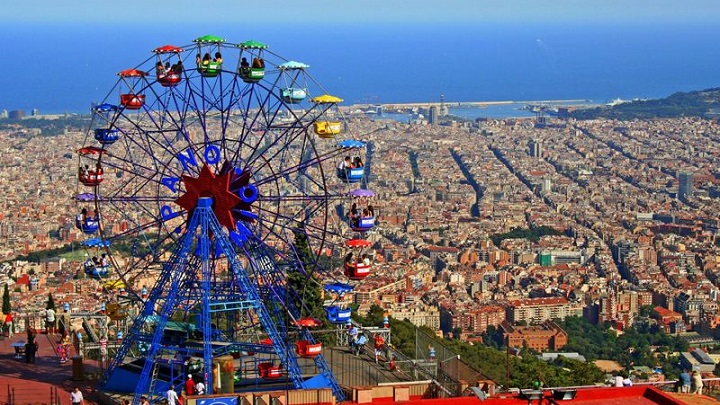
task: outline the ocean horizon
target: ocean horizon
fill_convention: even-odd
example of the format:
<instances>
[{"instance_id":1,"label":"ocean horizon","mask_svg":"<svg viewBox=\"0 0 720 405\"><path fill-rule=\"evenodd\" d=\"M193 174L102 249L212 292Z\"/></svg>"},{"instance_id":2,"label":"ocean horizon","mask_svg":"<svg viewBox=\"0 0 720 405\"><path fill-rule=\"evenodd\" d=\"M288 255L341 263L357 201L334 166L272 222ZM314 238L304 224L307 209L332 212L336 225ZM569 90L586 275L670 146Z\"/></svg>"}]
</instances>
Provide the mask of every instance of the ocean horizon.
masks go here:
<instances>
[{"instance_id":1,"label":"ocean horizon","mask_svg":"<svg viewBox=\"0 0 720 405\"><path fill-rule=\"evenodd\" d=\"M301 61L310 65L309 73L328 91L345 99L345 104L376 103L439 102L442 95L447 102L553 100L580 99L599 104L615 99L662 98L677 92L718 87L717 71L720 61L714 42L720 33L720 24L684 24L671 27L652 24L608 24L568 25L499 23L491 25L455 25L399 24L275 27L256 24L179 26L160 21L157 25L106 25L60 26L8 24L0 28L6 39L0 46L3 55L16 55L17 63L5 63L0 76L0 110L38 110L40 114L87 113L91 104L117 96L108 93L117 81L117 72L137 65L152 55L152 49L167 44L182 46L190 44L195 37L208 34L219 35L234 43L254 39L268 44L272 51L288 59Z\"/></svg>"}]
</instances>

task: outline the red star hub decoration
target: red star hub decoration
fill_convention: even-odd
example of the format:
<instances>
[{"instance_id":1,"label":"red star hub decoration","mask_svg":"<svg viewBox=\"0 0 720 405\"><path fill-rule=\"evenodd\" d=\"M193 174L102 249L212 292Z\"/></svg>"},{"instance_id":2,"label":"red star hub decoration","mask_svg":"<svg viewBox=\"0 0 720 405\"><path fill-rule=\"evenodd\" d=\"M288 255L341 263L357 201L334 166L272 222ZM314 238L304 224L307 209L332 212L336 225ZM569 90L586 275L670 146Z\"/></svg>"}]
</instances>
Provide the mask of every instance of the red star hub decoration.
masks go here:
<instances>
[{"instance_id":1,"label":"red star hub decoration","mask_svg":"<svg viewBox=\"0 0 720 405\"><path fill-rule=\"evenodd\" d=\"M235 230L235 221L233 216L232 209L241 202L241 198L230 190L230 184L232 171L220 171L225 172L216 176L206 163L201 169L197 178L185 175L181 175L187 192L183 195L174 201L188 212L188 219L192 217L192 211L196 208L199 197L211 197L213 201L213 211L220 224L231 230Z\"/></svg>"}]
</instances>

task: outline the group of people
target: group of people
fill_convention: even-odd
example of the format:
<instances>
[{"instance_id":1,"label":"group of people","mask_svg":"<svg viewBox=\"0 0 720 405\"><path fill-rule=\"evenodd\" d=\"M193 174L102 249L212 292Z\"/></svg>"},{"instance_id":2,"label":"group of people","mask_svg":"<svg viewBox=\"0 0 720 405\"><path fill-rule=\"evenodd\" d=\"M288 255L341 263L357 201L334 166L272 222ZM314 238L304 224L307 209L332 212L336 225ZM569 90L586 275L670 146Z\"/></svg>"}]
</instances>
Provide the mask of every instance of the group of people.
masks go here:
<instances>
[{"instance_id":1,"label":"group of people","mask_svg":"<svg viewBox=\"0 0 720 405\"><path fill-rule=\"evenodd\" d=\"M95 210L90 212L85 208L83 208L76 218L76 226L81 229L88 226L98 226L99 216Z\"/></svg>"},{"instance_id":2,"label":"group of people","mask_svg":"<svg viewBox=\"0 0 720 405\"><path fill-rule=\"evenodd\" d=\"M349 156L345 156L338 166L338 169L343 171L347 173L351 169L364 167L362 160L360 156L355 156L353 159Z\"/></svg>"},{"instance_id":3,"label":"group of people","mask_svg":"<svg viewBox=\"0 0 720 405\"><path fill-rule=\"evenodd\" d=\"M358 357L362 351L362 349L367 342L367 337L363 334L361 334L356 326L349 324L348 329L349 346L352 352Z\"/></svg>"},{"instance_id":4,"label":"group of people","mask_svg":"<svg viewBox=\"0 0 720 405\"><path fill-rule=\"evenodd\" d=\"M196 56L196 64L199 66L206 66L213 62L213 63L222 64L223 62L222 54L216 51L213 58L210 53L205 53L201 59L199 52Z\"/></svg>"},{"instance_id":5,"label":"group of people","mask_svg":"<svg viewBox=\"0 0 720 405\"><path fill-rule=\"evenodd\" d=\"M184 386L184 390L176 391L175 386L171 385L169 390L166 393L165 399L167 400L168 405L182 405L184 402L185 396L192 396L205 395L206 391L206 388L202 380L196 382L193 378L192 374L189 374Z\"/></svg>"},{"instance_id":6,"label":"group of people","mask_svg":"<svg viewBox=\"0 0 720 405\"><path fill-rule=\"evenodd\" d=\"M687 370L683 370L678 381L678 391L681 393L693 393L698 395L702 395L702 391L704 386L701 373L698 371L693 371L692 376Z\"/></svg>"},{"instance_id":7,"label":"group of people","mask_svg":"<svg viewBox=\"0 0 720 405\"><path fill-rule=\"evenodd\" d=\"M374 357L375 363L379 363L380 359L383 354L383 351L387 351L386 358L391 371L394 371L395 367L395 362L390 345L386 344L385 339L381 333L375 333L373 336ZM367 342L367 338L364 333L360 333L358 329L355 325L349 324L348 329L349 345L353 353L357 356L362 352L362 349Z\"/></svg>"},{"instance_id":8,"label":"group of people","mask_svg":"<svg viewBox=\"0 0 720 405\"><path fill-rule=\"evenodd\" d=\"M110 264L109 258L106 253L102 253L100 259L96 256L87 259L84 265L86 269L93 268L108 268Z\"/></svg>"},{"instance_id":9,"label":"group of people","mask_svg":"<svg viewBox=\"0 0 720 405\"><path fill-rule=\"evenodd\" d=\"M90 170L89 165L81 166L79 168L79 178L81 182L88 183L86 182L95 183L99 183L103 178L103 170L99 163L98 163L95 170Z\"/></svg>"},{"instance_id":10,"label":"group of people","mask_svg":"<svg viewBox=\"0 0 720 405\"><path fill-rule=\"evenodd\" d=\"M372 218L375 216L374 207L370 204L365 208L360 211L356 203L352 203L352 204L347 216L353 226L356 227L358 226L361 219L368 218Z\"/></svg>"},{"instance_id":11,"label":"group of people","mask_svg":"<svg viewBox=\"0 0 720 405\"><path fill-rule=\"evenodd\" d=\"M344 261L344 265L347 267L355 267L356 263L353 259L353 254L354 253L350 252L345 256ZM363 254L360 261L359 259L357 262L365 266L370 266L371 262L370 258L368 254Z\"/></svg>"},{"instance_id":12,"label":"group of people","mask_svg":"<svg viewBox=\"0 0 720 405\"><path fill-rule=\"evenodd\" d=\"M246 57L242 57L240 65L241 69L245 70L250 68L252 66L252 68L264 68L265 66L263 58L255 57L252 62L251 66Z\"/></svg>"},{"instance_id":13,"label":"group of people","mask_svg":"<svg viewBox=\"0 0 720 405\"><path fill-rule=\"evenodd\" d=\"M181 74L184 68L181 60L177 60L179 61L175 64L171 65L169 61L163 65L162 61L158 61L156 65L156 74L159 79L163 79L166 75L175 74Z\"/></svg>"}]
</instances>

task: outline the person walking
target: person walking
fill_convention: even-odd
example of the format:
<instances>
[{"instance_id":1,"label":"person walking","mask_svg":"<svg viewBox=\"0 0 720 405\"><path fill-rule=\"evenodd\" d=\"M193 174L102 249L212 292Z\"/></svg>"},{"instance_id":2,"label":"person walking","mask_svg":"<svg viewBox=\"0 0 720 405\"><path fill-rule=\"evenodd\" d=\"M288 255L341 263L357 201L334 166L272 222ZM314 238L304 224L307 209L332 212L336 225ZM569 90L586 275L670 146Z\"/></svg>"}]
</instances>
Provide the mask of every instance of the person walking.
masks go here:
<instances>
[{"instance_id":1,"label":"person walking","mask_svg":"<svg viewBox=\"0 0 720 405\"><path fill-rule=\"evenodd\" d=\"M168 405L178 405L179 398L175 390L174 389L174 385L171 385L169 390L166 393L166 398L168 402Z\"/></svg>"},{"instance_id":2,"label":"person walking","mask_svg":"<svg viewBox=\"0 0 720 405\"><path fill-rule=\"evenodd\" d=\"M695 388L694 393L694 394L698 395L702 395L702 391L704 386L701 373L698 371L694 371L693 374L693 383Z\"/></svg>"},{"instance_id":3,"label":"person walking","mask_svg":"<svg viewBox=\"0 0 720 405\"><path fill-rule=\"evenodd\" d=\"M7 334L8 337L11 338L13 337L13 320L12 315L13 314L9 313L5 315L5 319L4 321Z\"/></svg>"},{"instance_id":4,"label":"person walking","mask_svg":"<svg viewBox=\"0 0 720 405\"><path fill-rule=\"evenodd\" d=\"M385 345L385 342L383 336L379 333L375 333L374 338L374 347L375 363L379 363L379 358Z\"/></svg>"},{"instance_id":5,"label":"person walking","mask_svg":"<svg viewBox=\"0 0 720 405\"><path fill-rule=\"evenodd\" d=\"M71 401L72 405L84 405L84 398L82 393L78 387L75 387L71 393L70 396Z\"/></svg>"}]
</instances>

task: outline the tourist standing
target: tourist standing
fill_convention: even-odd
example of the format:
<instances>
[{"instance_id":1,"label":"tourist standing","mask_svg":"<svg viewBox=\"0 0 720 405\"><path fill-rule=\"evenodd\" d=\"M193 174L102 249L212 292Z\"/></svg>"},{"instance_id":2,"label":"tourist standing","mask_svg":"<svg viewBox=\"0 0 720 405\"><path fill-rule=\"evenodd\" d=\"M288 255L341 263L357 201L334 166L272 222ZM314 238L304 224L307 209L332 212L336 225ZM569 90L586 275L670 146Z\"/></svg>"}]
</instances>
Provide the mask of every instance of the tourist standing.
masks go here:
<instances>
[{"instance_id":1,"label":"tourist standing","mask_svg":"<svg viewBox=\"0 0 720 405\"><path fill-rule=\"evenodd\" d=\"M204 395L205 393L205 386L202 379L201 379L196 383L195 388L196 395Z\"/></svg>"},{"instance_id":2,"label":"tourist standing","mask_svg":"<svg viewBox=\"0 0 720 405\"><path fill-rule=\"evenodd\" d=\"M48 308L47 310L46 308L46 328L47 334L54 334L56 325L55 312L52 308Z\"/></svg>"},{"instance_id":3,"label":"tourist standing","mask_svg":"<svg viewBox=\"0 0 720 405\"><path fill-rule=\"evenodd\" d=\"M702 395L703 386L704 386L701 373L697 370L693 372L693 381L695 389L694 393L697 395Z\"/></svg>"},{"instance_id":4,"label":"tourist standing","mask_svg":"<svg viewBox=\"0 0 720 405\"><path fill-rule=\"evenodd\" d=\"M186 380L185 387L186 395L189 396L195 395L195 387L196 385L192 378L192 375L188 375L187 382Z\"/></svg>"},{"instance_id":5,"label":"tourist standing","mask_svg":"<svg viewBox=\"0 0 720 405\"><path fill-rule=\"evenodd\" d=\"M79 389L78 387L75 387L71 393L70 396L72 405L84 405L84 398L82 393Z\"/></svg>"},{"instance_id":6,"label":"tourist standing","mask_svg":"<svg viewBox=\"0 0 720 405\"><path fill-rule=\"evenodd\" d=\"M691 383L691 377L687 370L683 370L683 371L680 375L680 379L682 384L681 387L681 393L690 393Z\"/></svg>"}]
</instances>

